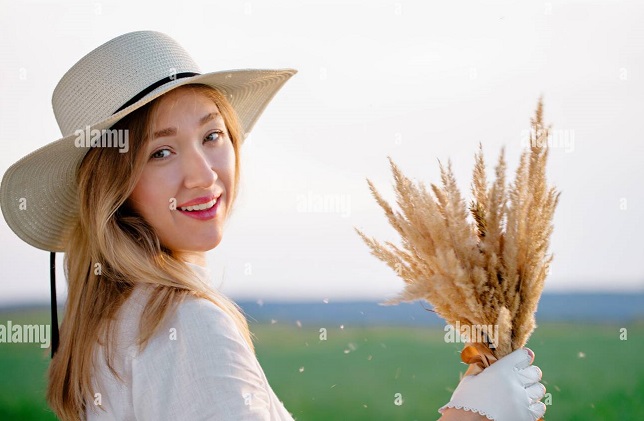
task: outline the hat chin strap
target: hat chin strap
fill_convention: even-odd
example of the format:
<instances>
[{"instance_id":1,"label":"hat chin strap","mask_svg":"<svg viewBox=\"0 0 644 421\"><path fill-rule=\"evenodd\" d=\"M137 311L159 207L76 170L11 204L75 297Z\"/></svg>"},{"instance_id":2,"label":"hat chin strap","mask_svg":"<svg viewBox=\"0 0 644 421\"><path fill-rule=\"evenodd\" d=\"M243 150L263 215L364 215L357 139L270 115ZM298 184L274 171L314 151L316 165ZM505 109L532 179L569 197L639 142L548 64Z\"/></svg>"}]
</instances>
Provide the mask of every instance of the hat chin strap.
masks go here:
<instances>
[{"instance_id":1,"label":"hat chin strap","mask_svg":"<svg viewBox=\"0 0 644 421\"><path fill-rule=\"evenodd\" d=\"M56 273L55 256L55 252L50 252L50 280L51 302L51 313L52 335L51 356L52 360L58 348L59 342L59 330L57 312L56 280Z\"/></svg>"}]
</instances>

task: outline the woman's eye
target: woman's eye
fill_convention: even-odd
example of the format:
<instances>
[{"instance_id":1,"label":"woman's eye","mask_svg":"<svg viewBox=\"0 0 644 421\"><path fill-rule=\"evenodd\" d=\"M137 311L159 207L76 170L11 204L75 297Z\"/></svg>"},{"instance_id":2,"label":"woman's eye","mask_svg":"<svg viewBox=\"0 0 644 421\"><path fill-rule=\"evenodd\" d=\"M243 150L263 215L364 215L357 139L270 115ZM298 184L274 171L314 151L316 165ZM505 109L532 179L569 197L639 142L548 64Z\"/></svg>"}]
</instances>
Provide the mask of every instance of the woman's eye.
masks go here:
<instances>
[{"instance_id":1,"label":"woman's eye","mask_svg":"<svg viewBox=\"0 0 644 421\"><path fill-rule=\"evenodd\" d=\"M167 149L162 149L155 151L151 156L152 159L162 159L167 158L168 155L169 157L170 151ZM167 154L164 154L164 152L167 152Z\"/></svg>"},{"instance_id":2,"label":"woman's eye","mask_svg":"<svg viewBox=\"0 0 644 421\"><path fill-rule=\"evenodd\" d=\"M208 134L205 138L206 141L215 141L222 136L223 132L219 130L218 130ZM215 139L211 136L216 135Z\"/></svg>"}]
</instances>

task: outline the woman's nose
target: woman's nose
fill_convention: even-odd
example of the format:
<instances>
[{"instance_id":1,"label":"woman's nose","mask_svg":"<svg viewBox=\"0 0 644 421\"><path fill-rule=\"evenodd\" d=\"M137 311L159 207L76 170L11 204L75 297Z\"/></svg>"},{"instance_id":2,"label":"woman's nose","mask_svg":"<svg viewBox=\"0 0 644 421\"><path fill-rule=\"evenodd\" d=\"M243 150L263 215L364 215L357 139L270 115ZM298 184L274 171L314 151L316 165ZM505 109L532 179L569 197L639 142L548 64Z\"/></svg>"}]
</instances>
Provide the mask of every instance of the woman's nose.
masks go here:
<instances>
[{"instance_id":1,"label":"woman's nose","mask_svg":"<svg viewBox=\"0 0 644 421\"><path fill-rule=\"evenodd\" d=\"M217 179L217 175L213 167L213 165L205 154L197 148L191 148L183 153L182 162L182 166L184 178L184 184L186 188L208 188L212 186Z\"/></svg>"}]
</instances>

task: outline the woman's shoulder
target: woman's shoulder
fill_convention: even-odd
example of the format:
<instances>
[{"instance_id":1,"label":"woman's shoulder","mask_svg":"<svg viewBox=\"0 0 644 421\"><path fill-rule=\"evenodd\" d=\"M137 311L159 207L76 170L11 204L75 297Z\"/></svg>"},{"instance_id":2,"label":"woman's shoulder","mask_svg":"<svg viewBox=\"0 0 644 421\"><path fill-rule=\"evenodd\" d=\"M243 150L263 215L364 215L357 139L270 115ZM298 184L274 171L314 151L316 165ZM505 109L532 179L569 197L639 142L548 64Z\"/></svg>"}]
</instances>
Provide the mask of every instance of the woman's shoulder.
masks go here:
<instances>
[{"instance_id":1,"label":"woman's shoulder","mask_svg":"<svg viewBox=\"0 0 644 421\"><path fill-rule=\"evenodd\" d=\"M132 361L133 381L133 395L137 402L155 402L138 409L142 415L140 419L166 419L163 414L182 414L170 419L256 419L269 420L272 404L272 391L257 359L237 328L232 317L210 300L188 295L160 325L158 330L145 347Z\"/></svg>"},{"instance_id":2,"label":"woman's shoulder","mask_svg":"<svg viewBox=\"0 0 644 421\"><path fill-rule=\"evenodd\" d=\"M174 322L180 326L190 327L194 331L204 332L209 331L216 331L227 334L234 333L239 333L236 325L231 316L218 305L208 299L191 295L187 295L177 306L174 315L169 318L170 323Z\"/></svg>"},{"instance_id":3,"label":"woman's shoulder","mask_svg":"<svg viewBox=\"0 0 644 421\"><path fill-rule=\"evenodd\" d=\"M209 299L188 295L170 311L159 325L155 334L150 340L146 348L151 348L151 352L157 353L164 349L174 352L175 344L184 347L188 347L195 351L206 348L211 353L219 351L226 348L238 352L240 356L249 355L250 349L232 317L220 307Z\"/></svg>"},{"instance_id":4,"label":"woman's shoulder","mask_svg":"<svg viewBox=\"0 0 644 421\"><path fill-rule=\"evenodd\" d=\"M226 327L234 324L234 322L229 314L228 314L220 307L212 301L208 299L189 294L176 306L175 318L180 322L185 322L192 323L199 321L213 323L217 326Z\"/></svg>"},{"instance_id":5,"label":"woman's shoulder","mask_svg":"<svg viewBox=\"0 0 644 421\"><path fill-rule=\"evenodd\" d=\"M166 319L178 323L208 322L223 328L234 325L234 322L230 315L212 301L192 294L187 294L176 306L173 311L169 311ZM123 313L121 316L126 318L139 317L147 305L149 300L155 293L156 286L148 284L142 284L135 287L123 307Z\"/></svg>"}]
</instances>

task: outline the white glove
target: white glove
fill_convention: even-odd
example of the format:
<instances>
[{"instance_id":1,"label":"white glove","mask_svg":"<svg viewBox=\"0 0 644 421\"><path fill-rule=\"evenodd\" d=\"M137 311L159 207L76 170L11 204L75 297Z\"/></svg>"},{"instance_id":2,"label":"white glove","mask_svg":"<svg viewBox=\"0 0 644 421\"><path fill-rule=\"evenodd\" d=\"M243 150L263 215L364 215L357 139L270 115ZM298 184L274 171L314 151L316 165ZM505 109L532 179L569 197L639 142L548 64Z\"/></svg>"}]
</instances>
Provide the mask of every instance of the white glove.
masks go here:
<instances>
[{"instance_id":1,"label":"white glove","mask_svg":"<svg viewBox=\"0 0 644 421\"><path fill-rule=\"evenodd\" d=\"M530 365L534 357L523 347L497 361L477 375L468 375L463 378L452 395L450 402L439 409L441 415L446 408L456 408L478 413L492 420L499 421L534 421L544 416L546 408L540 400L544 397L546 389L540 382L542 371L536 366Z\"/></svg>"}]
</instances>

